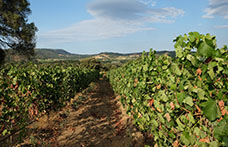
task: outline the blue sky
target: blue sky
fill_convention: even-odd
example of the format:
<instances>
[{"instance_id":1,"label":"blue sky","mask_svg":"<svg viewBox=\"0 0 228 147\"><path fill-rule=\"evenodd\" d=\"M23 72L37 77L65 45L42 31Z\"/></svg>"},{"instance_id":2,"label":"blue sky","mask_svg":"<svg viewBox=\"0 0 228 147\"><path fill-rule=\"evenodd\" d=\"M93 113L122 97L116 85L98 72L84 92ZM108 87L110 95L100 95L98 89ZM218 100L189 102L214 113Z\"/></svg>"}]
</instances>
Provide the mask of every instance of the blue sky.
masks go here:
<instances>
[{"instance_id":1,"label":"blue sky","mask_svg":"<svg viewBox=\"0 0 228 147\"><path fill-rule=\"evenodd\" d=\"M37 33L37 48L43 48L64 49L72 53L89 54L104 52L116 52L125 53L147 51L151 48L158 50L174 50L173 44L172 40L176 37L192 31L197 31L202 34L209 33L216 36L218 41L218 47L222 47L224 45L228 45L228 0L69 0L65 1L61 0L29 0L32 13L29 17L29 20L35 23L39 30Z\"/></svg>"}]
</instances>

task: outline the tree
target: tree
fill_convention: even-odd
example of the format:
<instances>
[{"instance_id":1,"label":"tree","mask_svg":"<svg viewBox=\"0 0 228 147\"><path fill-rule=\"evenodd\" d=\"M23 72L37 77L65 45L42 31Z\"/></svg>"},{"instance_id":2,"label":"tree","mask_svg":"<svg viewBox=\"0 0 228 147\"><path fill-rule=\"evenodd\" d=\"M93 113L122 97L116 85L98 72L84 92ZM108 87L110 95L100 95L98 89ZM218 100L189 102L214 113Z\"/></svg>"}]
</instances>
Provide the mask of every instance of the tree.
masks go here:
<instances>
[{"instance_id":1,"label":"tree","mask_svg":"<svg viewBox=\"0 0 228 147\"><path fill-rule=\"evenodd\" d=\"M1 66L4 62L4 59L6 56L5 52L3 51L5 50L0 49L0 64Z\"/></svg>"},{"instance_id":2,"label":"tree","mask_svg":"<svg viewBox=\"0 0 228 147\"><path fill-rule=\"evenodd\" d=\"M4 49L12 49L21 54L25 55L29 58L34 55L34 49L36 44L35 39L35 33L37 30L36 26L32 23L28 23L28 16L31 12L30 8L29 7L30 3L26 0L0 0L0 63L4 61L5 53L4 54Z\"/></svg>"}]
</instances>

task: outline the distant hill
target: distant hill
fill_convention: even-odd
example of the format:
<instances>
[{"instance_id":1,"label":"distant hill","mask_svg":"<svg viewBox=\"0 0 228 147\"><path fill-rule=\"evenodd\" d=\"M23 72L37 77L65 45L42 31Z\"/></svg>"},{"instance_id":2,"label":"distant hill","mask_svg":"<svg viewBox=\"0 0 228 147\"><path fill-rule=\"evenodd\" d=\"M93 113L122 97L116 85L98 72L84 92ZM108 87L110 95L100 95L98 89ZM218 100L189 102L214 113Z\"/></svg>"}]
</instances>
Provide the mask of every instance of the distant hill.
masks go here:
<instances>
[{"instance_id":1,"label":"distant hill","mask_svg":"<svg viewBox=\"0 0 228 147\"><path fill-rule=\"evenodd\" d=\"M79 60L87 58L94 58L101 61L108 62L123 62L135 59L141 56L142 53L130 53L126 54L110 52L102 52L98 54L86 55L76 54L70 53L62 49L35 49L36 59L43 61L47 61L66 60ZM175 52L173 51L157 51L156 54L159 55L166 54L172 57L175 57Z\"/></svg>"},{"instance_id":2,"label":"distant hill","mask_svg":"<svg viewBox=\"0 0 228 147\"><path fill-rule=\"evenodd\" d=\"M66 51L62 49L35 49L36 59L41 60L55 60L53 59L58 60L80 60L78 59L89 57L89 55L85 55L73 54Z\"/></svg>"},{"instance_id":3,"label":"distant hill","mask_svg":"<svg viewBox=\"0 0 228 147\"><path fill-rule=\"evenodd\" d=\"M157 51L156 54L159 55L167 54L168 56L175 57L176 55L175 51Z\"/></svg>"}]
</instances>

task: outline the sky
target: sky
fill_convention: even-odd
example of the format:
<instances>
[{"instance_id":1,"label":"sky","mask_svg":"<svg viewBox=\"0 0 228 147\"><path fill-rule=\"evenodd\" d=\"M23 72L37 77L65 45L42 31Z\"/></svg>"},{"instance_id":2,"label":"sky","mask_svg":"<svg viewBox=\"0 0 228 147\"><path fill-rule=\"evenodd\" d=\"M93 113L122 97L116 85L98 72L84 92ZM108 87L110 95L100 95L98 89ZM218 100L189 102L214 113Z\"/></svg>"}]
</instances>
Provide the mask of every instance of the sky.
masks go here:
<instances>
[{"instance_id":1,"label":"sky","mask_svg":"<svg viewBox=\"0 0 228 147\"><path fill-rule=\"evenodd\" d=\"M32 13L29 17L29 22L34 22L38 29L37 36L36 34L37 48L41 48L64 49L72 53L87 54L91 54L103 52L112 52L127 53L147 51L151 48L158 51L165 50L174 50L174 45L173 41L177 36L186 34L193 31L196 31L202 34L210 33L212 35L216 35L218 47L223 47L223 45L228 45L228 0L29 0Z\"/></svg>"}]
</instances>

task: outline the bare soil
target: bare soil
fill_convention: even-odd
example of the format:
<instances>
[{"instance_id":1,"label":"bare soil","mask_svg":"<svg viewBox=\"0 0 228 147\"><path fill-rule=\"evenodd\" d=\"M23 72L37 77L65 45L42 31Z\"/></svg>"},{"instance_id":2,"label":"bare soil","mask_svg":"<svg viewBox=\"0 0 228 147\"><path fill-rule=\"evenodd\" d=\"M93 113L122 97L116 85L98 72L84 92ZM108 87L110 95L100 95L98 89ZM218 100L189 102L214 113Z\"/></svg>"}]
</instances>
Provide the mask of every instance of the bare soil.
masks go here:
<instances>
[{"instance_id":1,"label":"bare soil","mask_svg":"<svg viewBox=\"0 0 228 147\"><path fill-rule=\"evenodd\" d=\"M27 128L28 136L21 143L14 146L49 146L53 147L57 146L74 147L144 147L144 138L142 134L136 129L132 123L132 118L129 117L119 101L120 97L115 95L108 81L105 78L91 84L90 87L85 90L81 93L78 93L67 105L67 106L60 111L50 113L48 116L46 115L41 118L37 121L32 124Z\"/></svg>"}]
</instances>

